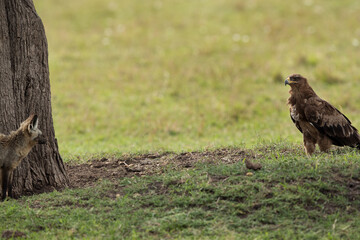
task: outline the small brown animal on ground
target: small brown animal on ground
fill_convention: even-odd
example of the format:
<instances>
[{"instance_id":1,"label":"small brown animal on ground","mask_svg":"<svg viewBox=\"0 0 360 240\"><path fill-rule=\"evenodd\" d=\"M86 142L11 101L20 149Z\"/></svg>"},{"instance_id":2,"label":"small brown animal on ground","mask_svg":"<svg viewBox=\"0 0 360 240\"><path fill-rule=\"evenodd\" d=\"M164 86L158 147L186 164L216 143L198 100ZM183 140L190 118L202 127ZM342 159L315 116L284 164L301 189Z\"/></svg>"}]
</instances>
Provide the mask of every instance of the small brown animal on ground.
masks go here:
<instances>
[{"instance_id":1,"label":"small brown animal on ground","mask_svg":"<svg viewBox=\"0 0 360 240\"><path fill-rule=\"evenodd\" d=\"M249 160L250 159L245 159L245 164L247 169L256 170L260 170L262 167L263 166L259 163L254 163Z\"/></svg>"}]
</instances>

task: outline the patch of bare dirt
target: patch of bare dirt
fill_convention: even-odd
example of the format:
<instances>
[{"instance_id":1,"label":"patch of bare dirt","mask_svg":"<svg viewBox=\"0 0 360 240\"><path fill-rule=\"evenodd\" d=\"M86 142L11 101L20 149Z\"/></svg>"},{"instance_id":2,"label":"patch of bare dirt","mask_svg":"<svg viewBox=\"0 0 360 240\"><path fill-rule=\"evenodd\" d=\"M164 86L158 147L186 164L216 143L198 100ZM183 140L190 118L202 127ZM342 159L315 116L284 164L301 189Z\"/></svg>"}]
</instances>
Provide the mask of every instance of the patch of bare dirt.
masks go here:
<instances>
[{"instance_id":1,"label":"patch of bare dirt","mask_svg":"<svg viewBox=\"0 0 360 240\"><path fill-rule=\"evenodd\" d=\"M1 236L1 237L5 239L21 238L26 238L26 234L22 232L18 231L4 230Z\"/></svg>"},{"instance_id":2,"label":"patch of bare dirt","mask_svg":"<svg viewBox=\"0 0 360 240\"><path fill-rule=\"evenodd\" d=\"M75 165L70 163L66 165L70 183L72 188L80 188L89 187L95 185L98 180L103 179L107 179L113 181L126 177L149 175L161 173L168 168L178 169L191 168L195 167L199 163L217 164L221 163L230 164L235 163L244 159L254 159L255 157L253 153L249 151L246 152L238 149L220 149L214 151L192 152L177 154L171 153L155 154L133 155L126 155L118 159L109 159L105 158L92 160L87 163Z\"/></svg>"}]
</instances>

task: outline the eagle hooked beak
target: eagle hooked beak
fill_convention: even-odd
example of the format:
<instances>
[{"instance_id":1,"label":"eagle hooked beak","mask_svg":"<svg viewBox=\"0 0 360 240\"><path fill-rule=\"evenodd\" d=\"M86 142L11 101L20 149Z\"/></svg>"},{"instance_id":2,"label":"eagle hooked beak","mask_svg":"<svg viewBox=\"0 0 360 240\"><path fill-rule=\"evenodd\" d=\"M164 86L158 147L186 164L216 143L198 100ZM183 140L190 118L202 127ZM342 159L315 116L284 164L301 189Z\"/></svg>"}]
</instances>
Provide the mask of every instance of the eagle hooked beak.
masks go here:
<instances>
[{"instance_id":1,"label":"eagle hooked beak","mask_svg":"<svg viewBox=\"0 0 360 240\"><path fill-rule=\"evenodd\" d=\"M289 77L285 80L285 86L290 84L290 82L291 81ZM290 80L290 81L289 80Z\"/></svg>"}]
</instances>

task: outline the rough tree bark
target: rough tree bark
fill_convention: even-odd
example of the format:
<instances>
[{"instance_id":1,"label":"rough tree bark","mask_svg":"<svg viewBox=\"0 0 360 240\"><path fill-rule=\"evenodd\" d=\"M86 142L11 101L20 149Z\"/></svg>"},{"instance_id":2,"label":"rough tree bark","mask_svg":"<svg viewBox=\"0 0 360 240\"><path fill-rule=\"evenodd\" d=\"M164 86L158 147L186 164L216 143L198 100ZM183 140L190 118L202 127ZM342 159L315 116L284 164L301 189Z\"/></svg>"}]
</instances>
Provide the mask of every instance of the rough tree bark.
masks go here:
<instances>
[{"instance_id":1,"label":"rough tree bark","mask_svg":"<svg viewBox=\"0 0 360 240\"><path fill-rule=\"evenodd\" d=\"M38 114L39 118L39 127L48 140L47 145L37 145L21 163L14 173L14 187L13 192L15 197L62 188L68 186L68 180L64 165L58 150L57 140L55 138L52 116L47 44L44 27L40 18L37 14L32 0L0 0L0 132L7 134L11 131L19 127L20 123L24 120L32 113Z\"/></svg>"}]
</instances>

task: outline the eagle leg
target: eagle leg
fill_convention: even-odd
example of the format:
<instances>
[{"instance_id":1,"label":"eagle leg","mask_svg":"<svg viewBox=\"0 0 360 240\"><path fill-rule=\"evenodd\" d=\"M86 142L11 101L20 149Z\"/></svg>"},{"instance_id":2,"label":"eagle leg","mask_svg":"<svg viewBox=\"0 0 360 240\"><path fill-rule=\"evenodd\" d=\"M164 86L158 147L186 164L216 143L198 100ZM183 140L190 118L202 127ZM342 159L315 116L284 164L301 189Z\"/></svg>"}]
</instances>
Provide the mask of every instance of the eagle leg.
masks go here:
<instances>
[{"instance_id":1,"label":"eagle leg","mask_svg":"<svg viewBox=\"0 0 360 240\"><path fill-rule=\"evenodd\" d=\"M324 135L322 135L318 140L317 142L319 146L320 150L320 151L324 152L328 152L331 147L332 143L331 139Z\"/></svg>"},{"instance_id":2,"label":"eagle leg","mask_svg":"<svg viewBox=\"0 0 360 240\"><path fill-rule=\"evenodd\" d=\"M309 134L308 133L304 133L303 138L304 142L304 146L306 154L309 156L310 156L315 152L316 144L315 146L316 142L316 139Z\"/></svg>"}]
</instances>

